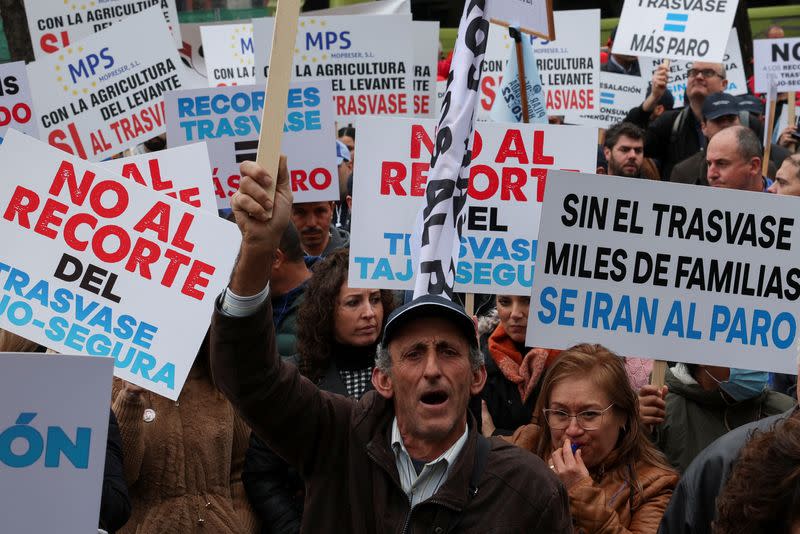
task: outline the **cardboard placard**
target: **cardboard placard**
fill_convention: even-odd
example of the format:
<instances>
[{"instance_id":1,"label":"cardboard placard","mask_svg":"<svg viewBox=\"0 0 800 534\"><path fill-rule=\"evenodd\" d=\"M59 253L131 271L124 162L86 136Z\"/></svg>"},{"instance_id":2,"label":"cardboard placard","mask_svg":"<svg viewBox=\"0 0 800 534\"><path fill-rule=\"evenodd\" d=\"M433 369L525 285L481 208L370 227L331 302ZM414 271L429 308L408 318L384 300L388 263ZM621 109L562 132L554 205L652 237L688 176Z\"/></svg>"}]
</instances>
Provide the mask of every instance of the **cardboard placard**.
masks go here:
<instances>
[{"instance_id":1,"label":"cardboard placard","mask_svg":"<svg viewBox=\"0 0 800 534\"><path fill-rule=\"evenodd\" d=\"M233 85L250 85L255 83L255 67L254 62L255 54L253 44L253 23L243 22L242 23L206 26L200 28L206 68L208 87L215 87Z\"/></svg>"},{"instance_id":2,"label":"cardboard placard","mask_svg":"<svg viewBox=\"0 0 800 534\"><path fill-rule=\"evenodd\" d=\"M572 112L566 113L565 122L572 124L578 124L603 128L608 128L619 122L623 121L630 109L639 105L644 101L648 83L643 77L601 72L600 77L600 89L597 110L593 112L577 114Z\"/></svg>"},{"instance_id":3,"label":"cardboard placard","mask_svg":"<svg viewBox=\"0 0 800 534\"><path fill-rule=\"evenodd\" d=\"M412 105L412 115L417 117L428 118L434 117L438 110L436 106L437 55L439 40L439 22L417 21L412 23L413 38L412 42L413 46Z\"/></svg>"},{"instance_id":4,"label":"cardboard placard","mask_svg":"<svg viewBox=\"0 0 800 534\"><path fill-rule=\"evenodd\" d=\"M97 532L109 419L113 358L39 354L0 353L0 489L0 514L5 532Z\"/></svg>"},{"instance_id":5,"label":"cardboard placard","mask_svg":"<svg viewBox=\"0 0 800 534\"><path fill-rule=\"evenodd\" d=\"M49 54L78 43L82 39L102 30L118 21L152 8L159 9L172 35L173 46L178 49L181 45L181 36L175 0L116 0L86 1L80 2L76 0L24 0L25 10L35 57L39 60Z\"/></svg>"},{"instance_id":6,"label":"cardboard placard","mask_svg":"<svg viewBox=\"0 0 800 534\"><path fill-rule=\"evenodd\" d=\"M481 123L476 129L466 223L463 230L461 250L456 273L456 291L529 295L536 249L540 203L549 169L557 168L596 169L596 129L570 126ZM372 156L359 161L355 168L351 234L349 286L411 290L414 286L414 262L411 255L411 242L419 212L425 205L425 193L435 128L435 120L366 117L358 119L359 149Z\"/></svg>"},{"instance_id":7,"label":"cardboard placard","mask_svg":"<svg viewBox=\"0 0 800 534\"><path fill-rule=\"evenodd\" d=\"M754 40L754 67L755 89L756 93L766 93L769 89L769 74L774 76L778 92L800 91L800 38L771 39L762 39Z\"/></svg>"},{"instance_id":8,"label":"cardboard placard","mask_svg":"<svg viewBox=\"0 0 800 534\"><path fill-rule=\"evenodd\" d=\"M104 167L117 174L192 206L215 214L217 209L212 180L208 151L205 143L195 143L184 147L179 147L123 158L112 159L102 163Z\"/></svg>"},{"instance_id":9,"label":"cardboard placard","mask_svg":"<svg viewBox=\"0 0 800 534\"><path fill-rule=\"evenodd\" d=\"M539 257L536 264L526 344L563 349L582 342L603 344L620 355L795 374L800 290L800 270L797 266L798 223L796 199L775 195L634 179L552 171L549 176L539 233Z\"/></svg>"},{"instance_id":10,"label":"cardboard placard","mask_svg":"<svg viewBox=\"0 0 800 534\"><path fill-rule=\"evenodd\" d=\"M38 129L33 108L26 67L23 61L0 64L0 145L7 129L13 128L34 137L38 137Z\"/></svg>"},{"instance_id":11,"label":"cardboard placard","mask_svg":"<svg viewBox=\"0 0 800 534\"><path fill-rule=\"evenodd\" d=\"M487 3L486 17L493 22L505 25L517 27L523 32L543 38L552 40L556 38L552 4L552 0L493 0Z\"/></svg>"},{"instance_id":12,"label":"cardboard placard","mask_svg":"<svg viewBox=\"0 0 800 534\"><path fill-rule=\"evenodd\" d=\"M338 121L347 122L358 115L405 115L413 113L412 90L413 60L411 19L409 15L362 15L348 16L300 17L296 41L293 75L293 82L330 80L333 93L335 115ZM256 86L266 83L272 36L272 18L253 18L253 36L256 53Z\"/></svg>"},{"instance_id":13,"label":"cardboard placard","mask_svg":"<svg viewBox=\"0 0 800 534\"><path fill-rule=\"evenodd\" d=\"M735 95L742 95L748 92L740 45L736 29L732 27L722 63L725 65L728 84L726 92ZM688 70L693 63L685 61L671 61L669 67L669 81L667 86L673 97L675 109L685 106L684 98L687 84ZM639 57L641 76L649 83L656 68L662 63L661 59L645 57Z\"/></svg>"},{"instance_id":14,"label":"cardboard placard","mask_svg":"<svg viewBox=\"0 0 800 534\"><path fill-rule=\"evenodd\" d=\"M627 55L657 57L675 60L721 62L723 57L739 0L630 0L625 0L621 14L613 48L614 53Z\"/></svg>"},{"instance_id":15,"label":"cardboard placard","mask_svg":"<svg viewBox=\"0 0 800 534\"><path fill-rule=\"evenodd\" d=\"M179 58L160 10L155 8L130 17L63 50L30 64L28 70L33 100L42 139L54 146L84 159L102 160L166 131L164 115L163 93L183 87L185 67Z\"/></svg>"},{"instance_id":16,"label":"cardboard placard","mask_svg":"<svg viewBox=\"0 0 800 534\"><path fill-rule=\"evenodd\" d=\"M0 165L6 177L0 183L0 241L7 245L0 250L0 277L4 281L0 293L0 326L59 352L115 357L115 375L173 400L177 398L208 327L216 298L226 286L239 247L240 233L233 224L94 165L67 154L11 129L0 151Z\"/></svg>"},{"instance_id":17,"label":"cardboard placard","mask_svg":"<svg viewBox=\"0 0 800 534\"><path fill-rule=\"evenodd\" d=\"M546 105L549 115L561 115L570 110L580 112L593 111L598 102L599 73L600 9L588 10L558 11L554 13L557 37L555 41L546 41L532 36L522 35L523 39L529 39L533 44L536 61L543 86L546 92ZM490 120L490 112L495 99L498 95L503 70L509 55L509 49L514 46L514 41L509 37L507 28L491 23L487 45L486 60L481 81L481 95L476 116L477 120Z\"/></svg>"},{"instance_id":18,"label":"cardboard placard","mask_svg":"<svg viewBox=\"0 0 800 534\"><path fill-rule=\"evenodd\" d=\"M229 208L230 198L238 188L240 178L239 163L245 160L255 161L261 116L264 105L264 90L248 87L223 87L172 92L166 95L167 137L170 146L179 146L199 142L207 143L212 170L212 182L218 209ZM282 151L287 157L295 202L307 202L339 199L339 190L335 146L335 136L330 86L324 82L292 83L289 94L286 124L282 144Z\"/></svg>"}]
</instances>

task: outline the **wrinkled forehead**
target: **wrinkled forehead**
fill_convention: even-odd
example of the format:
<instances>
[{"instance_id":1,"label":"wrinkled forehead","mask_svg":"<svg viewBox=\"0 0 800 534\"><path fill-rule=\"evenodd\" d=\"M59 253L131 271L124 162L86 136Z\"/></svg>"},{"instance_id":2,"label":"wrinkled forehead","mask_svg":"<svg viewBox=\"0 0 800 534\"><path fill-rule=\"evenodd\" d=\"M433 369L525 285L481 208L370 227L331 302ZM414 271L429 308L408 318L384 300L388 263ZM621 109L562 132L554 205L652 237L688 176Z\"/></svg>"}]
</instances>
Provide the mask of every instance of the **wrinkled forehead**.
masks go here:
<instances>
[{"instance_id":1,"label":"wrinkled forehead","mask_svg":"<svg viewBox=\"0 0 800 534\"><path fill-rule=\"evenodd\" d=\"M722 73L723 67L722 63L708 62L700 61L696 61L691 64L691 68L694 68L700 70L711 69L718 73Z\"/></svg>"}]
</instances>

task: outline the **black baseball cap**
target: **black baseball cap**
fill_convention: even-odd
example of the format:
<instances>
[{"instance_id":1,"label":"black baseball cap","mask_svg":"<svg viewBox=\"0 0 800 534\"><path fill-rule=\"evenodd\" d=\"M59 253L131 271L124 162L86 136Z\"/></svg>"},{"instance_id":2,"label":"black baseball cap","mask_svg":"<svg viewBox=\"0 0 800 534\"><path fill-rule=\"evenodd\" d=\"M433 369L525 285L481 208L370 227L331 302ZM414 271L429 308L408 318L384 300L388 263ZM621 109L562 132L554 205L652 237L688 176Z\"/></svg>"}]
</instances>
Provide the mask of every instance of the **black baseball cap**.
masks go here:
<instances>
[{"instance_id":1,"label":"black baseball cap","mask_svg":"<svg viewBox=\"0 0 800 534\"><path fill-rule=\"evenodd\" d=\"M739 97L739 109L743 110L759 115L763 115L765 112L765 107L763 102L759 98L754 95L750 94L746 94Z\"/></svg>"},{"instance_id":2,"label":"black baseball cap","mask_svg":"<svg viewBox=\"0 0 800 534\"><path fill-rule=\"evenodd\" d=\"M739 101L737 97L723 92L709 94L706 98L702 107L702 113L705 120L713 120L723 116L732 115L738 115L739 111Z\"/></svg>"},{"instance_id":3,"label":"black baseball cap","mask_svg":"<svg viewBox=\"0 0 800 534\"><path fill-rule=\"evenodd\" d=\"M384 328L381 346L387 347L392 338L408 323L412 320L422 318L440 318L448 320L462 332L472 348L478 348L478 343L475 325L472 318L466 313L463 307L440 295L424 295L413 300L394 310L388 318Z\"/></svg>"}]
</instances>

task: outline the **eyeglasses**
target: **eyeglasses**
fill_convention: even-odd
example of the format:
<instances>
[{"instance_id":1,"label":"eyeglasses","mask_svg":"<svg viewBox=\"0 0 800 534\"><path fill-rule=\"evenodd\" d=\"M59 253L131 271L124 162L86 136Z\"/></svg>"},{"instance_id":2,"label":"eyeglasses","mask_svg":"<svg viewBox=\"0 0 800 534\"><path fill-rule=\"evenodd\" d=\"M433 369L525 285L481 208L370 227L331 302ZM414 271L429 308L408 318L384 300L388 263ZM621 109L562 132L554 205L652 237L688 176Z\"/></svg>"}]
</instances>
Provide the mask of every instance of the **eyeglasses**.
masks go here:
<instances>
[{"instance_id":1,"label":"eyeglasses","mask_svg":"<svg viewBox=\"0 0 800 534\"><path fill-rule=\"evenodd\" d=\"M583 430L590 431L599 429L602 424L604 414L614 405L613 403L603 410L589 410L583 411L577 414L570 414L562 410L548 409L543 410L544 416L550 428L557 430L563 430L569 427L571 419L575 418L577 423Z\"/></svg>"},{"instance_id":2,"label":"eyeglasses","mask_svg":"<svg viewBox=\"0 0 800 534\"><path fill-rule=\"evenodd\" d=\"M687 70L688 78L694 78L701 74L702 74L704 78L710 78L716 76L722 78L721 74L714 70L709 68L703 69L699 69L691 68Z\"/></svg>"}]
</instances>

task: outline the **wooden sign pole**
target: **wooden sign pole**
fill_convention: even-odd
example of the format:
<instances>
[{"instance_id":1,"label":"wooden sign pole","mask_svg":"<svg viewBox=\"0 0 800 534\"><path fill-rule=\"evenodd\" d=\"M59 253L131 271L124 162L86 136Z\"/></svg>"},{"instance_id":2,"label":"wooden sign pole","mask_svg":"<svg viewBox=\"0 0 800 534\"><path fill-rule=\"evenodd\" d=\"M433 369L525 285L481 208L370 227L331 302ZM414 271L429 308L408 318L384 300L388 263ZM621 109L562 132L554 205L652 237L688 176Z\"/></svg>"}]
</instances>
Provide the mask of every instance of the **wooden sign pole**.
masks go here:
<instances>
[{"instance_id":1,"label":"wooden sign pole","mask_svg":"<svg viewBox=\"0 0 800 534\"><path fill-rule=\"evenodd\" d=\"M278 0L274 26L273 36L265 96L265 104L262 116L256 162L266 170L273 179L272 187L268 192L272 200L275 193L275 183L277 179L281 152L281 143L286 113L289 86L291 80L298 21L300 10L300 0Z\"/></svg>"}]
</instances>

